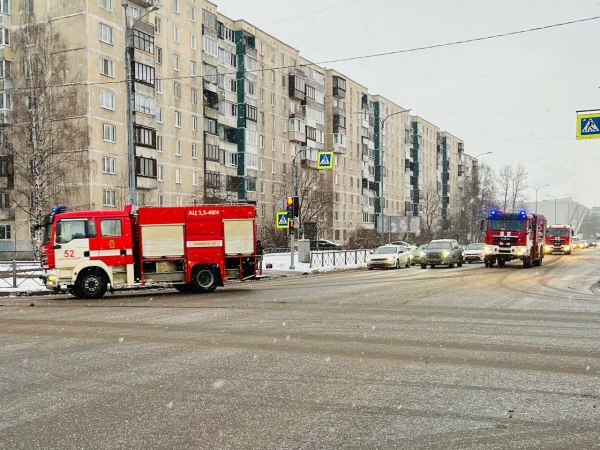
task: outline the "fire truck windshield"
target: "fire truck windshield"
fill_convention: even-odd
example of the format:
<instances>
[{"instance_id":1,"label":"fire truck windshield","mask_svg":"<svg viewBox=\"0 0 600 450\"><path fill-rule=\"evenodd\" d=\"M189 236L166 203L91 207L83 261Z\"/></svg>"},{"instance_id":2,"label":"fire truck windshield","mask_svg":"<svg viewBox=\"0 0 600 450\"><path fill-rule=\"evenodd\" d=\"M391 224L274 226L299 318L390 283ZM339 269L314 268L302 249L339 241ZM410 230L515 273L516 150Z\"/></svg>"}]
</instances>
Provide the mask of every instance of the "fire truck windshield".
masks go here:
<instances>
[{"instance_id":1,"label":"fire truck windshield","mask_svg":"<svg viewBox=\"0 0 600 450\"><path fill-rule=\"evenodd\" d=\"M569 236L569 230L565 228L549 228L548 231L548 236L553 237L560 237Z\"/></svg>"},{"instance_id":2,"label":"fire truck windshield","mask_svg":"<svg viewBox=\"0 0 600 450\"><path fill-rule=\"evenodd\" d=\"M489 231L509 231L513 232L524 231L526 222L525 219L510 219L500 217L491 219L489 221Z\"/></svg>"}]
</instances>

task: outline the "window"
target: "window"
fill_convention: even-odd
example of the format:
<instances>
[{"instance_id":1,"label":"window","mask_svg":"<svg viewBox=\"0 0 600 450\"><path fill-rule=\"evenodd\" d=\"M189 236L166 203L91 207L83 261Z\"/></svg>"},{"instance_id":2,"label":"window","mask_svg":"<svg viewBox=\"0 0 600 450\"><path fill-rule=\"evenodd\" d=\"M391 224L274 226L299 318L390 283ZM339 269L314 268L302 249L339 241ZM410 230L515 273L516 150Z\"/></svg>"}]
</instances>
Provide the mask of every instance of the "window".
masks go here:
<instances>
[{"instance_id":1,"label":"window","mask_svg":"<svg viewBox=\"0 0 600 450\"><path fill-rule=\"evenodd\" d=\"M179 0L172 0L173 2L173 11L177 13L179 13Z\"/></svg>"},{"instance_id":2,"label":"window","mask_svg":"<svg viewBox=\"0 0 600 450\"><path fill-rule=\"evenodd\" d=\"M141 176L145 177L156 178L156 171L157 161L154 159L142 157L136 158L137 168L136 173Z\"/></svg>"},{"instance_id":3,"label":"window","mask_svg":"<svg viewBox=\"0 0 600 450\"><path fill-rule=\"evenodd\" d=\"M12 96L10 91L2 91L4 92L0 92L0 109L12 109Z\"/></svg>"},{"instance_id":4,"label":"window","mask_svg":"<svg viewBox=\"0 0 600 450\"><path fill-rule=\"evenodd\" d=\"M106 206L115 206L115 191L113 190L103 190L103 205Z\"/></svg>"},{"instance_id":5,"label":"window","mask_svg":"<svg viewBox=\"0 0 600 450\"><path fill-rule=\"evenodd\" d=\"M102 140L110 142L115 142L116 138L116 127L113 125L106 124L102 124Z\"/></svg>"},{"instance_id":6,"label":"window","mask_svg":"<svg viewBox=\"0 0 600 450\"><path fill-rule=\"evenodd\" d=\"M158 197L158 206L163 206L165 205L164 196L165 195L161 194Z\"/></svg>"},{"instance_id":7,"label":"window","mask_svg":"<svg viewBox=\"0 0 600 450\"><path fill-rule=\"evenodd\" d=\"M134 141L136 145L152 148L156 148L156 132L153 128L149 128L137 125L134 125Z\"/></svg>"},{"instance_id":8,"label":"window","mask_svg":"<svg viewBox=\"0 0 600 450\"><path fill-rule=\"evenodd\" d=\"M221 23L218 24L219 37L223 39L232 43L235 43L235 38L234 31Z\"/></svg>"},{"instance_id":9,"label":"window","mask_svg":"<svg viewBox=\"0 0 600 450\"><path fill-rule=\"evenodd\" d=\"M179 27L174 27L173 32L174 32L174 36L173 38L175 42L180 42L180 32Z\"/></svg>"},{"instance_id":10,"label":"window","mask_svg":"<svg viewBox=\"0 0 600 450\"><path fill-rule=\"evenodd\" d=\"M116 172L116 159L112 157L103 157L102 160L102 172L104 173L111 174L115 174Z\"/></svg>"},{"instance_id":11,"label":"window","mask_svg":"<svg viewBox=\"0 0 600 450\"><path fill-rule=\"evenodd\" d=\"M99 5L100 7L109 11L112 11L112 0L99 0ZM29 3L27 0L25 3ZM31 12L29 11L25 10L28 12Z\"/></svg>"},{"instance_id":12,"label":"window","mask_svg":"<svg viewBox=\"0 0 600 450\"><path fill-rule=\"evenodd\" d=\"M197 148L197 144L192 144L191 149L191 153L192 159L197 159L198 155Z\"/></svg>"},{"instance_id":13,"label":"window","mask_svg":"<svg viewBox=\"0 0 600 450\"><path fill-rule=\"evenodd\" d=\"M209 118L205 116L204 119L204 131L208 133L216 135L217 133L217 121L214 119Z\"/></svg>"},{"instance_id":14,"label":"window","mask_svg":"<svg viewBox=\"0 0 600 450\"><path fill-rule=\"evenodd\" d=\"M154 36L148 34L134 28L133 33L133 43L135 48L150 54L154 54Z\"/></svg>"},{"instance_id":15,"label":"window","mask_svg":"<svg viewBox=\"0 0 600 450\"><path fill-rule=\"evenodd\" d=\"M253 82L247 80L245 81L246 87L246 94L252 97L256 98L256 84Z\"/></svg>"},{"instance_id":16,"label":"window","mask_svg":"<svg viewBox=\"0 0 600 450\"><path fill-rule=\"evenodd\" d=\"M155 33L157 34L161 34L162 32L162 19L159 17L155 17Z\"/></svg>"},{"instance_id":17,"label":"window","mask_svg":"<svg viewBox=\"0 0 600 450\"><path fill-rule=\"evenodd\" d=\"M276 174L276 162L274 161L272 161L272 165L271 172L272 174Z\"/></svg>"},{"instance_id":18,"label":"window","mask_svg":"<svg viewBox=\"0 0 600 450\"><path fill-rule=\"evenodd\" d=\"M134 77L136 81L146 84L154 86L155 82L155 68L141 63L136 61L134 65Z\"/></svg>"},{"instance_id":19,"label":"window","mask_svg":"<svg viewBox=\"0 0 600 450\"><path fill-rule=\"evenodd\" d=\"M182 173L181 169L175 169L175 181L177 184L181 184L182 182Z\"/></svg>"},{"instance_id":20,"label":"window","mask_svg":"<svg viewBox=\"0 0 600 450\"><path fill-rule=\"evenodd\" d=\"M192 34L190 40L191 38L190 46L191 44L191 49L196 50L197 48L197 39L196 35Z\"/></svg>"},{"instance_id":21,"label":"window","mask_svg":"<svg viewBox=\"0 0 600 450\"><path fill-rule=\"evenodd\" d=\"M0 59L0 78L10 77L10 73L11 61L6 60L4 59Z\"/></svg>"},{"instance_id":22,"label":"window","mask_svg":"<svg viewBox=\"0 0 600 450\"><path fill-rule=\"evenodd\" d=\"M276 142L275 139L272 139L272 146L271 144L272 151L275 151L276 146Z\"/></svg>"},{"instance_id":23,"label":"window","mask_svg":"<svg viewBox=\"0 0 600 450\"><path fill-rule=\"evenodd\" d=\"M103 75L114 78L114 62L105 58L101 58L100 61L100 73Z\"/></svg>"},{"instance_id":24,"label":"window","mask_svg":"<svg viewBox=\"0 0 600 450\"><path fill-rule=\"evenodd\" d=\"M283 141L282 144L282 154L286 154L287 148L287 142Z\"/></svg>"},{"instance_id":25,"label":"window","mask_svg":"<svg viewBox=\"0 0 600 450\"><path fill-rule=\"evenodd\" d=\"M265 136L261 135L260 138L259 143L260 141L260 148L263 149L264 149L265 145Z\"/></svg>"},{"instance_id":26,"label":"window","mask_svg":"<svg viewBox=\"0 0 600 450\"><path fill-rule=\"evenodd\" d=\"M208 54L214 56L218 57L218 46L217 41L205 35L203 35L203 51Z\"/></svg>"},{"instance_id":27,"label":"window","mask_svg":"<svg viewBox=\"0 0 600 450\"><path fill-rule=\"evenodd\" d=\"M160 47L156 47L155 50L155 60L157 64L162 64L163 60L162 53L162 48Z\"/></svg>"},{"instance_id":28,"label":"window","mask_svg":"<svg viewBox=\"0 0 600 450\"><path fill-rule=\"evenodd\" d=\"M10 45L10 29L6 28L0 28L0 45Z\"/></svg>"},{"instance_id":29,"label":"window","mask_svg":"<svg viewBox=\"0 0 600 450\"><path fill-rule=\"evenodd\" d=\"M261 88L260 91L260 101L263 102L264 102L264 89Z\"/></svg>"},{"instance_id":30,"label":"window","mask_svg":"<svg viewBox=\"0 0 600 450\"><path fill-rule=\"evenodd\" d=\"M113 110L115 109L115 95L113 92L101 90L100 95L100 103L101 107L106 109Z\"/></svg>"},{"instance_id":31,"label":"window","mask_svg":"<svg viewBox=\"0 0 600 450\"><path fill-rule=\"evenodd\" d=\"M205 143L205 158L208 160L219 162L219 148L215 145L207 143Z\"/></svg>"},{"instance_id":32,"label":"window","mask_svg":"<svg viewBox=\"0 0 600 450\"><path fill-rule=\"evenodd\" d=\"M236 80L229 77L221 74L217 74L217 82L219 86L220 87L230 92L236 93L237 91L237 85Z\"/></svg>"},{"instance_id":33,"label":"window","mask_svg":"<svg viewBox=\"0 0 600 450\"><path fill-rule=\"evenodd\" d=\"M260 185L260 193L263 194L264 194L264 182L261 182ZM264 204L262 209L264 210Z\"/></svg>"},{"instance_id":34,"label":"window","mask_svg":"<svg viewBox=\"0 0 600 450\"><path fill-rule=\"evenodd\" d=\"M273 70L271 70L271 83L274 84L275 84L275 71Z\"/></svg>"},{"instance_id":35,"label":"window","mask_svg":"<svg viewBox=\"0 0 600 450\"><path fill-rule=\"evenodd\" d=\"M122 227L121 220L101 220L100 223L101 237L118 237L122 236Z\"/></svg>"},{"instance_id":36,"label":"window","mask_svg":"<svg viewBox=\"0 0 600 450\"><path fill-rule=\"evenodd\" d=\"M175 71L179 71L180 67L179 60L179 55L173 55L173 66Z\"/></svg>"},{"instance_id":37,"label":"window","mask_svg":"<svg viewBox=\"0 0 600 450\"><path fill-rule=\"evenodd\" d=\"M99 40L101 41L112 45L113 43L113 30L110 26L100 23L99 26Z\"/></svg>"},{"instance_id":38,"label":"window","mask_svg":"<svg viewBox=\"0 0 600 450\"><path fill-rule=\"evenodd\" d=\"M264 79L264 67L262 64L260 67L260 78L263 79Z\"/></svg>"},{"instance_id":39,"label":"window","mask_svg":"<svg viewBox=\"0 0 600 450\"><path fill-rule=\"evenodd\" d=\"M248 144L256 146L257 144L257 135L256 131L246 129L246 141Z\"/></svg>"},{"instance_id":40,"label":"window","mask_svg":"<svg viewBox=\"0 0 600 450\"><path fill-rule=\"evenodd\" d=\"M175 127L177 128L181 128L181 113L177 111L176 110L174 114L175 122Z\"/></svg>"},{"instance_id":41,"label":"window","mask_svg":"<svg viewBox=\"0 0 600 450\"><path fill-rule=\"evenodd\" d=\"M156 115L155 113L156 120L158 123L162 123L162 109L160 108L156 108Z\"/></svg>"},{"instance_id":42,"label":"window","mask_svg":"<svg viewBox=\"0 0 600 450\"><path fill-rule=\"evenodd\" d=\"M174 82L174 95L175 99L181 99L181 84L178 82Z\"/></svg>"},{"instance_id":43,"label":"window","mask_svg":"<svg viewBox=\"0 0 600 450\"><path fill-rule=\"evenodd\" d=\"M219 113L225 115L229 117L237 117L237 104L224 100L219 103Z\"/></svg>"},{"instance_id":44,"label":"window","mask_svg":"<svg viewBox=\"0 0 600 450\"><path fill-rule=\"evenodd\" d=\"M135 111L138 112L150 115L154 115L156 113L155 106L155 100L153 97L147 96L137 93L135 93Z\"/></svg>"},{"instance_id":45,"label":"window","mask_svg":"<svg viewBox=\"0 0 600 450\"><path fill-rule=\"evenodd\" d=\"M264 166L264 161L262 158L260 161L260 169L263 173L265 171Z\"/></svg>"},{"instance_id":46,"label":"window","mask_svg":"<svg viewBox=\"0 0 600 450\"><path fill-rule=\"evenodd\" d=\"M275 95L273 92L271 95L271 105L274 106L275 106Z\"/></svg>"},{"instance_id":47,"label":"window","mask_svg":"<svg viewBox=\"0 0 600 450\"><path fill-rule=\"evenodd\" d=\"M192 176L192 185L194 186L198 186L198 179L199 181L198 173L197 171L193 171Z\"/></svg>"},{"instance_id":48,"label":"window","mask_svg":"<svg viewBox=\"0 0 600 450\"><path fill-rule=\"evenodd\" d=\"M219 63L220 63L233 68L237 67L237 58L236 54L230 52L222 48L218 48L218 57Z\"/></svg>"},{"instance_id":49,"label":"window","mask_svg":"<svg viewBox=\"0 0 600 450\"><path fill-rule=\"evenodd\" d=\"M194 22L196 21L196 8L194 7L190 7L190 20Z\"/></svg>"},{"instance_id":50,"label":"window","mask_svg":"<svg viewBox=\"0 0 600 450\"><path fill-rule=\"evenodd\" d=\"M197 105L197 90L195 89L191 89L191 103L195 105L196 103Z\"/></svg>"},{"instance_id":51,"label":"window","mask_svg":"<svg viewBox=\"0 0 600 450\"><path fill-rule=\"evenodd\" d=\"M178 197L180 196L176 197L176 206L182 206L183 204L183 202L182 197Z\"/></svg>"},{"instance_id":52,"label":"window","mask_svg":"<svg viewBox=\"0 0 600 450\"><path fill-rule=\"evenodd\" d=\"M136 204L139 206L146 206L145 195L145 193L138 193L140 192L136 193Z\"/></svg>"},{"instance_id":53,"label":"window","mask_svg":"<svg viewBox=\"0 0 600 450\"><path fill-rule=\"evenodd\" d=\"M1 193L0 196L0 208L6 209L10 209L11 205L10 198L10 194L8 193Z\"/></svg>"},{"instance_id":54,"label":"window","mask_svg":"<svg viewBox=\"0 0 600 450\"><path fill-rule=\"evenodd\" d=\"M157 151L159 152L163 152L163 137L161 136L156 136L156 143Z\"/></svg>"},{"instance_id":55,"label":"window","mask_svg":"<svg viewBox=\"0 0 600 450\"><path fill-rule=\"evenodd\" d=\"M246 118L249 120L256 122L257 120L257 108L254 106L247 104L246 105Z\"/></svg>"},{"instance_id":56,"label":"window","mask_svg":"<svg viewBox=\"0 0 600 450\"><path fill-rule=\"evenodd\" d=\"M261 125L263 125L265 124L265 114L264 112L260 112L260 116L261 120L260 119Z\"/></svg>"},{"instance_id":57,"label":"window","mask_svg":"<svg viewBox=\"0 0 600 450\"><path fill-rule=\"evenodd\" d=\"M198 120L197 116L192 116L191 121L191 125L192 131L197 131L198 124Z\"/></svg>"},{"instance_id":58,"label":"window","mask_svg":"<svg viewBox=\"0 0 600 450\"><path fill-rule=\"evenodd\" d=\"M282 87L285 88L286 86L286 75L282 75Z\"/></svg>"},{"instance_id":59,"label":"window","mask_svg":"<svg viewBox=\"0 0 600 450\"><path fill-rule=\"evenodd\" d=\"M163 180L164 182L164 167L159 165L158 167L157 165L157 180L162 182Z\"/></svg>"},{"instance_id":60,"label":"window","mask_svg":"<svg viewBox=\"0 0 600 450\"><path fill-rule=\"evenodd\" d=\"M163 92L163 80L158 78L156 78L155 81L155 85L156 93L162 94Z\"/></svg>"},{"instance_id":61,"label":"window","mask_svg":"<svg viewBox=\"0 0 600 450\"><path fill-rule=\"evenodd\" d=\"M203 9L202 11L203 15L202 20L203 25L210 28L214 30L218 30L218 23L216 15L208 11Z\"/></svg>"},{"instance_id":62,"label":"window","mask_svg":"<svg viewBox=\"0 0 600 450\"><path fill-rule=\"evenodd\" d=\"M181 156L181 141L177 140L175 142L175 155L177 156Z\"/></svg>"},{"instance_id":63,"label":"window","mask_svg":"<svg viewBox=\"0 0 600 450\"><path fill-rule=\"evenodd\" d=\"M261 42L260 45L260 55L264 56L264 43Z\"/></svg>"},{"instance_id":64,"label":"window","mask_svg":"<svg viewBox=\"0 0 600 450\"><path fill-rule=\"evenodd\" d=\"M283 110L287 109L286 108L286 101L284 97L282 97L282 103L281 101L282 109Z\"/></svg>"},{"instance_id":65,"label":"window","mask_svg":"<svg viewBox=\"0 0 600 450\"><path fill-rule=\"evenodd\" d=\"M285 120L282 120L282 132L287 132L287 120L283 119Z\"/></svg>"}]
</instances>

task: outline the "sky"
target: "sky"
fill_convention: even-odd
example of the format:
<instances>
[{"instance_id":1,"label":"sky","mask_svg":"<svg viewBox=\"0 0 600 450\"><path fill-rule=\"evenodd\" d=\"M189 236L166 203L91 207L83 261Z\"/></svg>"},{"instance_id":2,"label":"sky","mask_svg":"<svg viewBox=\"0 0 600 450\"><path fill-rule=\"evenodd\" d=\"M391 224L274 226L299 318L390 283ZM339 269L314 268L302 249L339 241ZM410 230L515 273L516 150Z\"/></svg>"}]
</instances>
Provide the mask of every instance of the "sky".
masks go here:
<instances>
[{"instance_id":1,"label":"sky","mask_svg":"<svg viewBox=\"0 0 600 450\"><path fill-rule=\"evenodd\" d=\"M474 43L360 60L323 64L368 87L370 93L380 94L430 121L465 141L465 151L473 156L487 152L480 160L497 171L506 163L523 163L528 173L528 183L533 186L550 185L537 191L540 202L546 195L571 197L589 207L600 205L600 140L576 140L576 111L600 108L600 58L597 51L600 32L600 19L588 22ZM277 0L214 0L220 12L234 19L242 18L295 48L305 57L315 63L480 37L591 17L600 16L600 0L504 0L500 2L472 0L307 0L292 2ZM528 189L529 201L535 198L535 189Z\"/></svg>"}]
</instances>

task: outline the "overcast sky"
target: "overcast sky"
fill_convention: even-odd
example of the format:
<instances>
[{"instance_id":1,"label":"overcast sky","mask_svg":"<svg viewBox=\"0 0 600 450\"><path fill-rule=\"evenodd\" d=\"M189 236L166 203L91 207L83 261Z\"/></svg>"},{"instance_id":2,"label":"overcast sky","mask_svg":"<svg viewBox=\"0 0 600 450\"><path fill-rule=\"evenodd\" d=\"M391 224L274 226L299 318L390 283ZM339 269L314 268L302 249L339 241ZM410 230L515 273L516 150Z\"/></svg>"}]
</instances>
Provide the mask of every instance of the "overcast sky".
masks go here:
<instances>
[{"instance_id":1,"label":"overcast sky","mask_svg":"<svg viewBox=\"0 0 600 450\"><path fill-rule=\"evenodd\" d=\"M523 163L528 171L530 185L552 184L539 190L539 200L548 195L567 195L589 206L600 205L600 140L576 141L576 110L600 108L600 58L599 54L600 20L589 22L487 41L418 52L324 65L338 70L369 88L370 93L378 93L426 118L440 127L464 139L467 152L474 156L491 150L495 153L481 157L482 161L497 170L505 163ZM502 33L600 15L600 0L505 0L498 2L474 0L306 0L295 2L276 0L215 0L220 12L232 18L243 18L299 50L303 56L316 63L335 59L404 49ZM531 188L529 195L533 200L535 193Z\"/></svg>"}]
</instances>

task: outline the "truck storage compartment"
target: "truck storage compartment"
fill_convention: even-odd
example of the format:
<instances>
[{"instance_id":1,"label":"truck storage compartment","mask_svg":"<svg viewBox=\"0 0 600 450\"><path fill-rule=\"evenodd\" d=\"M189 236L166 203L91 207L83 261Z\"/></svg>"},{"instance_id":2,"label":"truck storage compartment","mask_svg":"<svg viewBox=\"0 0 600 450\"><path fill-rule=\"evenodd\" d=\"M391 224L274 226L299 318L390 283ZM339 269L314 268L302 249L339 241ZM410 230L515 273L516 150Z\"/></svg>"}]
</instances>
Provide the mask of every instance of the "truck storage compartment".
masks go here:
<instances>
[{"instance_id":1,"label":"truck storage compartment","mask_svg":"<svg viewBox=\"0 0 600 450\"><path fill-rule=\"evenodd\" d=\"M184 257L184 225L145 225L141 227L142 255L143 258L155 258Z\"/></svg>"},{"instance_id":2,"label":"truck storage compartment","mask_svg":"<svg viewBox=\"0 0 600 450\"><path fill-rule=\"evenodd\" d=\"M184 267L185 265L183 260L174 260L170 261L143 261L143 268L146 281L157 282L184 282L185 278Z\"/></svg>"},{"instance_id":3,"label":"truck storage compartment","mask_svg":"<svg viewBox=\"0 0 600 450\"><path fill-rule=\"evenodd\" d=\"M255 249L254 238L254 220L223 220L224 228L225 254L230 255L253 254Z\"/></svg>"}]
</instances>

